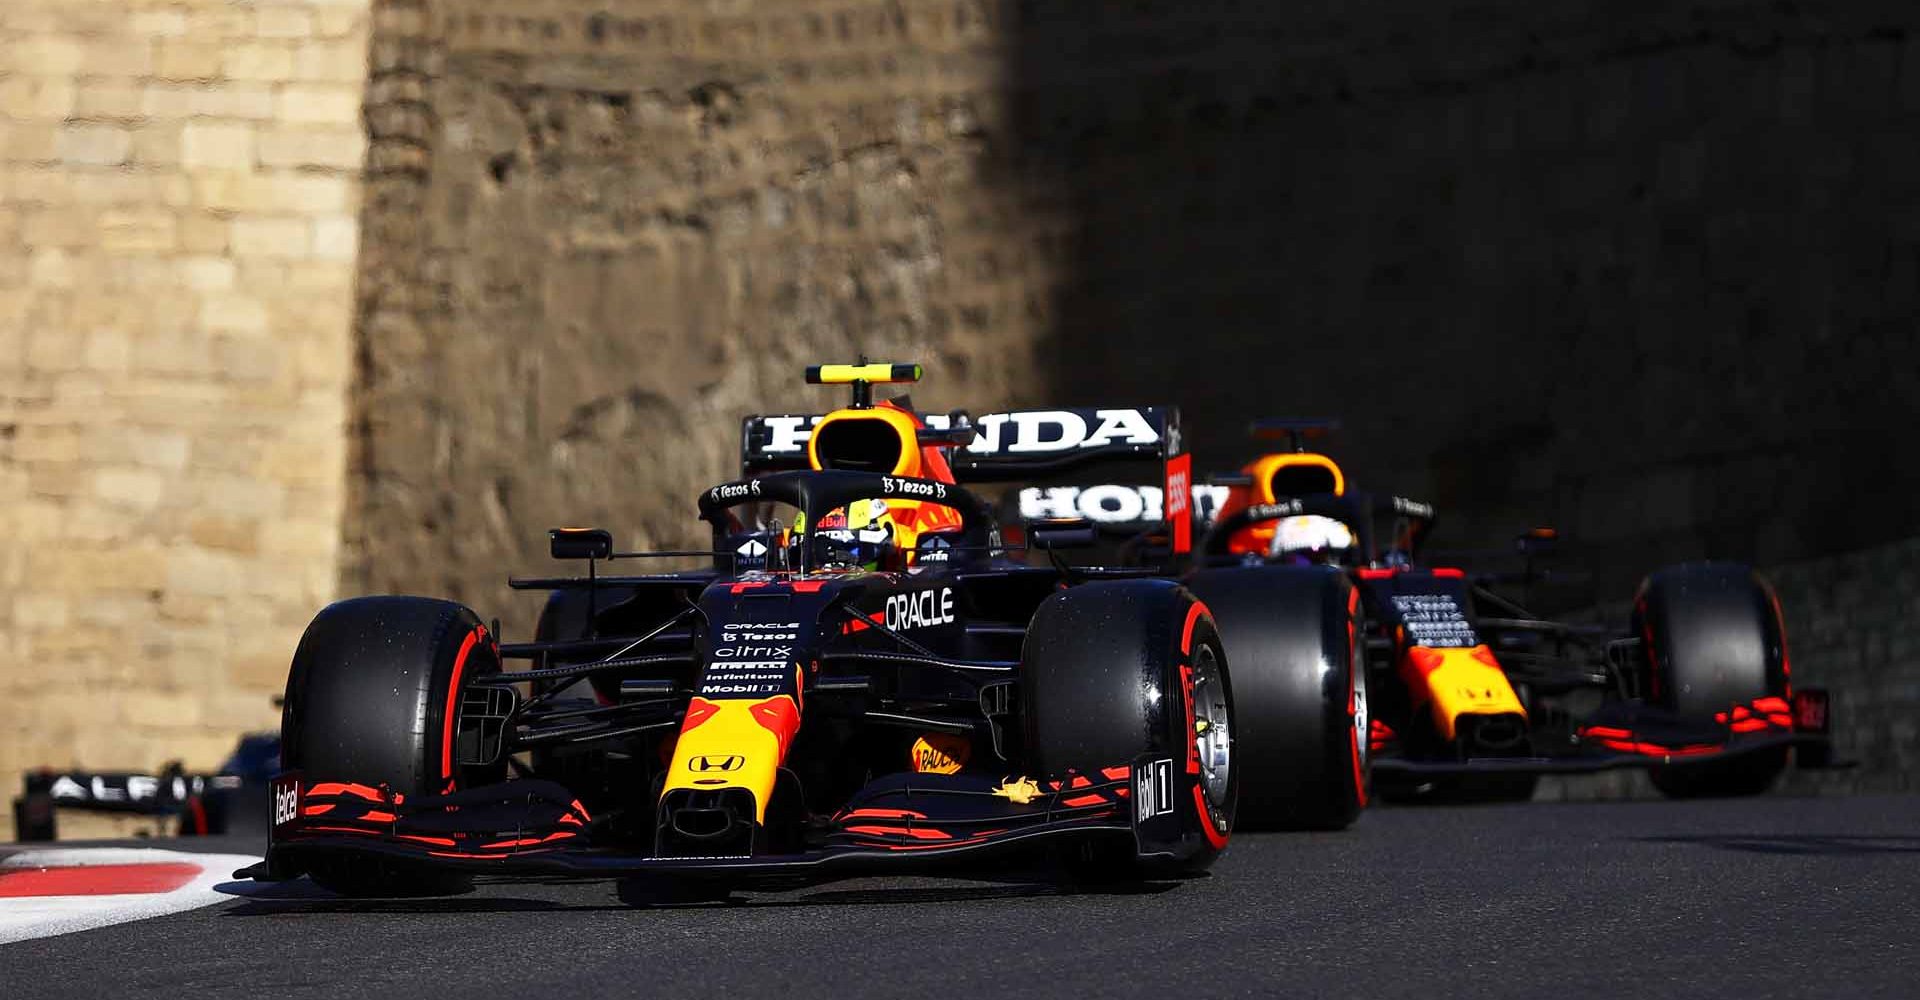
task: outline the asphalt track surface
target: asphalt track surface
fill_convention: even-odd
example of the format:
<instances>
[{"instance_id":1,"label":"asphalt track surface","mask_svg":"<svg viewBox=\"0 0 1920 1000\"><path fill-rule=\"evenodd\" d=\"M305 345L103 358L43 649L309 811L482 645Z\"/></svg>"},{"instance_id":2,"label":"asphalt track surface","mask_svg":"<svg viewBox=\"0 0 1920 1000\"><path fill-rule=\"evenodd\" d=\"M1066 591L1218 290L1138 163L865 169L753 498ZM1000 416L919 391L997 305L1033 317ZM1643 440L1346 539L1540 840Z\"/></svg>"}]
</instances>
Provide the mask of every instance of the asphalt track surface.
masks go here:
<instances>
[{"instance_id":1,"label":"asphalt track surface","mask_svg":"<svg viewBox=\"0 0 1920 1000\"><path fill-rule=\"evenodd\" d=\"M643 890L609 883L485 884L467 896L435 901L344 901L303 883L277 887L233 884L226 891L254 894L196 911L0 947L0 994L15 1000L133 995L287 997L561 997L575 995L714 997L1082 996L1087 997L1474 997L1735 998L1920 996L1920 796L1380 809L1343 834L1240 836L1210 877L1124 892L1078 892L1040 883L865 879L788 892L737 894L726 904L659 905ZM245 852L253 845L219 840L206 849Z\"/></svg>"}]
</instances>

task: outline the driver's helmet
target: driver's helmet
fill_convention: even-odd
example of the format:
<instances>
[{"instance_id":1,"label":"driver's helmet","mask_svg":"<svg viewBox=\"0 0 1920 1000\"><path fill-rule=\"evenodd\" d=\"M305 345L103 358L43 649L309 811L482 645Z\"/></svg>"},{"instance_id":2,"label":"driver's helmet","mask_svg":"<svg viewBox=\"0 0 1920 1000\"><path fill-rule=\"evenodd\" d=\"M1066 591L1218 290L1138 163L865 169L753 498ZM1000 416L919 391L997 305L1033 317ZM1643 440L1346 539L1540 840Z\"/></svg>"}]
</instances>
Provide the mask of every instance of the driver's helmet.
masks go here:
<instances>
[{"instance_id":1,"label":"driver's helmet","mask_svg":"<svg viewBox=\"0 0 1920 1000\"><path fill-rule=\"evenodd\" d=\"M1338 520L1320 515L1298 515L1280 520L1276 526L1269 549L1269 556L1286 562L1320 564L1338 564L1343 562L1347 553L1356 542L1351 528Z\"/></svg>"},{"instance_id":2,"label":"driver's helmet","mask_svg":"<svg viewBox=\"0 0 1920 1000\"><path fill-rule=\"evenodd\" d=\"M903 543L903 532L885 500L856 500L826 513L812 531L807 531L804 513L797 515L789 540L789 565L797 565L800 553L792 550L793 546L806 545L811 567L825 569L899 570L905 568L904 552L910 551Z\"/></svg>"}]
</instances>

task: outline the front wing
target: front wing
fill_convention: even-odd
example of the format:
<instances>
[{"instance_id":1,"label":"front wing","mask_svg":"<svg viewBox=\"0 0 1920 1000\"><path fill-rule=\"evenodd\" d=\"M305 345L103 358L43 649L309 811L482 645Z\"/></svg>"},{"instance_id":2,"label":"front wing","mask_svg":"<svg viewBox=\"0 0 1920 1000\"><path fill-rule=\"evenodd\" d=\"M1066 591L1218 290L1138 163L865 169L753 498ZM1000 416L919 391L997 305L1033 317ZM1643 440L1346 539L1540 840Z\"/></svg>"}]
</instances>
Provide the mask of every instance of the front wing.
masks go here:
<instances>
[{"instance_id":1,"label":"front wing","mask_svg":"<svg viewBox=\"0 0 1920 1000\"><path fill-rule=\"evenodd\" d=\"M523 780L414 800L371 786L329 781L308 783L297 773L275 778L275 823L266 861L235 874L268 882L296 877L326 857L521 878L670 876L785 885L814 883L864 874L950 871L1035 855L1077 841L1130 842L1138 859L1173 857L1179 848L1178 832L1160 816L1139 817L1130 803L1142 781L1152 784L1163 761L1144 760L1051 781L993 780L971 775L902 774L876 780L815 832L812 849L792 854L654 857L628 846L595 846L593 818L565 789L549 781Z\"/></svg>"},{"instance_id":2,"label":"front wing","mask_svg":"<svg viewBox=\"0 0 1920 1000\"><path fill-rule=\"evenodd\" d=\"M1708 720L1688 719L1642 705L1625 703L1607 706L1579 726L1567 752L1549 755L1423 759L1384 755L1372 760L1374 774L1430 778L1484 774L1572 774L1722 761L1788 747L1799 747L1800 766L1807 767L1816 759L1825 767L1831 750L1826 691L1806 689L1795 692L1791 700L1772 696L1732 707Z\"/></svg>"}]
</instances>

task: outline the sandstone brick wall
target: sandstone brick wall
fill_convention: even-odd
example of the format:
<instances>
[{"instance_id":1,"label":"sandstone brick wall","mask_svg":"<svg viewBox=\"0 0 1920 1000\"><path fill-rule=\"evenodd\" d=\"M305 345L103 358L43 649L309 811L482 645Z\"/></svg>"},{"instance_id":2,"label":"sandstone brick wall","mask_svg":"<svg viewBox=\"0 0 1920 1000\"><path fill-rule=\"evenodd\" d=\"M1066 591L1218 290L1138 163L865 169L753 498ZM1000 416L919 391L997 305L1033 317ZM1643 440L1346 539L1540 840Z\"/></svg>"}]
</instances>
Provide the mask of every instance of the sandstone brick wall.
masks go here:
<instances>
[{"instance_id":1,"label":"sandstone brick wall","mask_svg":"<svg viewBox=\"0 0 1920 1000\"><path fill-rule=\"evenodd\" d=\"M995 138L1005 135L1001 37L978 5L822 1L713 4L661 1L447 0L382 4L367 112L372 134L360 313L361 373L347 588L453 594L488 613L505 606L504 571L541 568L545 526L596 522L615 529L623 545L684 541L693 529L693 494L734 467L740 415L759 408L830 406L838 396L799 384L802 365L856 355L927 362L933 381L913 394L919 403L990 405L1030 394L1041 365L1029 350L1046 302L1049 248L1024 226ZM520 604L508 616L508 632L531 627Z\"/></svg>"},{"instance_id":2,"label":"sandstone brick wall","mask_svg":"<svg viewBox=\"0 0 1920 1000\"><path fill-rule=\"evenodd\" d=\"M791 382L797 364L857 350L929 361L936 381L918 397L942 404L1164 400L1182 403L1203 465L1231 466L1251 450L1241 428L1259 414L1336 414L1347 427L1331 444L1365 483L1426 495L1442 505L1442 545L1475 546L1543 521L1563 528L1599 570L1593 600L1614 599L1652 564L1703 555L1775 564L1894 541L1906 528L1859 512L1920 489L1920 465L1885 462L1878 434L1913 418L1919 231L1920 8L1908 3L1557 0L1521 5L1383 0L1336 4L1161 0L1127 4L394 0L375 44L370 195L360 320L363 395L354 449L347 575L353 589L425 589L492 601L501 565L535 560L539 526L559 519L604 521L635 541L684 537L689 489L723 472L739 413L822 400Z\"/></svg>"},{"instance_id":3,"label":"sandstone brick wall","mask_svg":"<svg viewBox=\"0 0 1920 1000\"><path fill-rule=\"evenodd\" d=\"M311 611L334 594L342 502L349 345L363 134L359 124L369 22L367 0L3 0L0 12L0 574L0 792L29 764L141 769L178 755L197 768L217 765L239 730L270 725L290 650Z\"/></svg>"}]
</instances>

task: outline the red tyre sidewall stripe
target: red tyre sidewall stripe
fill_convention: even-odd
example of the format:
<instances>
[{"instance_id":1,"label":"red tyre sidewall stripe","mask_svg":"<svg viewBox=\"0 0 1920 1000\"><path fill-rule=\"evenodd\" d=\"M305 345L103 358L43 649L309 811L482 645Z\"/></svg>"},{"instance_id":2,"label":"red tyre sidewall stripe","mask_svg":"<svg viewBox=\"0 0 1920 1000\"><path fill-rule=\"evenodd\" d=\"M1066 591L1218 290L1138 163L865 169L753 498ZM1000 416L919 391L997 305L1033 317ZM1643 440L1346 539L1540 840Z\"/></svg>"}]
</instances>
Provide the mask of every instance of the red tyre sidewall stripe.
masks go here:
<instances>
[{"instance_id":1,"label":"red tyre sidewall stripe","mask_svg":"<svg viewBox=\"0 0 1920 1000\"><path fill-rule=\"evenodd\" d=\"M1197 775L1190 786L1203 835L1214 850L1222 850L1228 845L1228 834L1216 827ZM1182 668L1187 734L1187 754L1197 754L1196 716L1191 683L1191 668L1183 662ZM1190 607L1184 623L1180 649L1184 659L1191 657L1193 633L1196 625L1203 617L1210 619L1211 615L1205 604L1197 600Z\"/></svg>"},{"instance_id":2,"label":"red tyre sidewall stripe","mask_svg":"<svg viewBox=\"0 0 1920 1000\"><path fill-rule=\"evenodd\" d=\"M1183 626L1183 632L1180 649L1183 654L1190 654L1194 628L1199 620L1203 617L1211 617L1210 611L1202 602L1195 600L1190 607Z\"/></svg>"},{"instance_id":3,"label":"red tyre sidewall stripe","mask_svg":"<svg viewBox=\"0 0 1920 1000\"><path fill-rule=\"evenodd\" d=\"M1788 639L1783 612L1776 592L1769 586L1763 586L1763 590L1773 613L1780 639L1781 670L1783 683L1783 695L1789 700L1792 696L1792 683L1790 661L1788 649Z\"/></svg>"},{"instance_id":4,"label":"red tyre sidewall stripe","mask_svg":"<svg viewBox=\"0 0 1920 1000\"><path fill-rule=\"evenodd\" d=\"M449 792L452 788L454 777L452 750L457 720L457 697L465 664L475 646L486 631L482 628L475 628L465 638L453 664L447 697L443 705L443 717L442 777Z\"/></svg>"},{"instance_id":5,"label":"red tyre sidewall stripe","mask_svg":"<svg viewBox=\"0 0 1920 1000\"><path fill-rule=\"evenodd\" d=\"M1354 663L1354 653L1357 636L1356 615L1360 591L1356 588L1349 591L1347 628L1349 643L1348 657L1349 671L1349 691L1346 728L1349 734L1354 785L1357 804L1360 808L1366 807L1368 799L1358 731L1355 725L1357 714L1357 669L1366 669L1363 661L1356 670Z\"/></svg>"}]
</instances>

